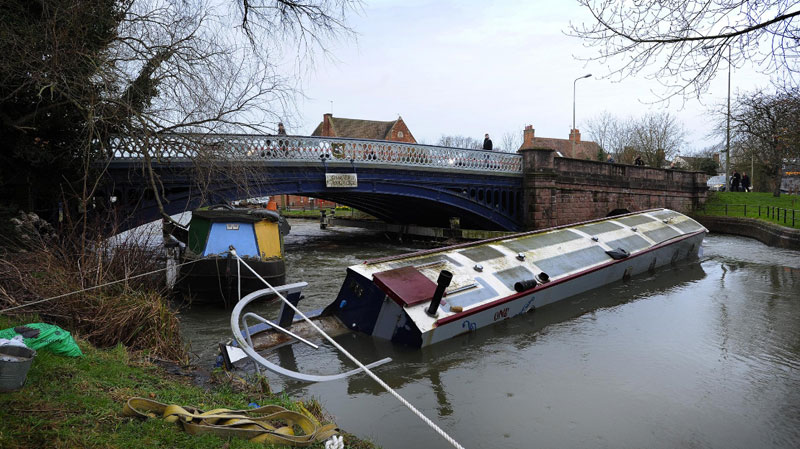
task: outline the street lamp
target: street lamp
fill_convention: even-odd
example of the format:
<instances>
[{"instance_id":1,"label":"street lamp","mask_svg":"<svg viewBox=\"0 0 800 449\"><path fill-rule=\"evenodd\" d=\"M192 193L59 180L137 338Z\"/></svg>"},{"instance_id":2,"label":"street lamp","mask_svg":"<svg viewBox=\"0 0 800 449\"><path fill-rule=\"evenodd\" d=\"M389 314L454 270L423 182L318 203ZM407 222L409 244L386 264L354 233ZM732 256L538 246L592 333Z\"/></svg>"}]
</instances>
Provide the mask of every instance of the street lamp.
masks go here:
<instances>
[{"instance_id":1,"label":"street lamp","mask_svg":"<svg viewBox=\"0 0 800 449\"><path fill-rule=\"evenodd\" d=\"M727 93L727 104L726 127L725 170L725 187L727 191L730 191L731 186L730 181L730 130L731 108L730 104L731 76L731 45L728 43L728 56L727 60L728 66ZM704 49L714 49L713 44L701 47ZM751 170L751 176L752 174L752 168Z\"/></svg>"},{"instance_id":2,"label":"street lamp","mask_svg":"<svg viewBox=\"0 0 800 449\"><path fill-rule=\"evenodd\" d=\"M573 83L573 116L571 136L572 146L572 153L569 157L575 157L575 139L576 137L574 133L576 124L575 123L575 106L576 88L576 84L578 80L588 78L592 76L591 74L587 74L583 76L575 79Z\"/></svg>"},{"instance_id":3,"label":"street lamp","mask_svg":"<svg viewBox=\"0 0 800 449\"><path fill-rule=\"evenodd\" d=\"M730 182L729 178L730 174L730 126L731 112L730 99L731 77L731 47L729 43L728 47L729 53L727 63L728 61L728 74L727 97L727 115L726 138L726 166L725 168L726 174L725 178L726 182L726 189L730 189Z\"/></svg>"}]
</instances>

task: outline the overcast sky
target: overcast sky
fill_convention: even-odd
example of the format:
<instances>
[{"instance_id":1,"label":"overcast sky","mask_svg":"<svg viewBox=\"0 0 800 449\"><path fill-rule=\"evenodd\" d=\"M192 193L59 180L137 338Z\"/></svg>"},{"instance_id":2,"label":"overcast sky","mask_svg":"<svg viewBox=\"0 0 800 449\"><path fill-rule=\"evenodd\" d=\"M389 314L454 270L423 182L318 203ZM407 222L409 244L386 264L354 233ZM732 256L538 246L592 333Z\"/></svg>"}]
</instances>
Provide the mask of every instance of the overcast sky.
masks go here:
<instances>
[{"instance_id":1,"label":"overcast sky","mask_svg":"<svg viewBox=\"0 0 800 449\"><path fill-rule=\"evenodd\" d=\"M521 132L525 125L533 125L537 136L567 138L572 121L573 80L590 72L594 77L577 81L577 126L588 140L587 121L605 110L621 117L666 110L676 115L688 131L688 141L684 153L713 144L719 139L707 137L715 122L708 114L709 106L725 101L727 73L720 73L708 94L700 101L650 104L658 98L650 92L661 87L641 76L616 82L604 78L609 69L594 63L585 63L574 57L592 55L596 50L584 49L580 40L564 34L570 23L588 20L586 11L571 0L517 1L381 0L366 1L361 12L350 14L348 22L357 34L355 39L339 41L328 46L332 58L316 57L315 67L302 81L302 88L307 98L298 100L300 116L288 130L291 134L310 134L328 111L339 117L389 121L401 115L418 141L434 145L441 135L462 135L480 139L489 132L497 146L506 132ZM768 78L755 72L752 67L741 67L733 71L733 91L768 84Z\"/></svg>"}]
</instances>

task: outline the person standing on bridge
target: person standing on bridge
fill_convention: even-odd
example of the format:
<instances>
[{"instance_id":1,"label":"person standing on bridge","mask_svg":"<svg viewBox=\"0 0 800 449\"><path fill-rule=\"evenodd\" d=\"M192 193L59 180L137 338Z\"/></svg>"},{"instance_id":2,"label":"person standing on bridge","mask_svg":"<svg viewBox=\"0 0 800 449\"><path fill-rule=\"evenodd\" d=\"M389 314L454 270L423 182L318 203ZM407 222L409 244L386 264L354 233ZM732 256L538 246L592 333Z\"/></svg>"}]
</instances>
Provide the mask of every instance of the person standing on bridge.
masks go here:
<instances>
[{"instance_id":1,"label":"person standing on bridge","mask_svg":"<svg viewBox=\"0 0 800 449\"><path fill-rule=\"evenodd\" d=\"M485 133L485 138L483 144L483 150L493 151L493 145L488 133L486 135Z\"/></svg>"},{"instance_id":2,"label":"person standing on bridge","mask_svg":"<svg viewBox=\"0 0 800 449\"><path fill-rule=\"evenodd\" d=\"M278 145L283 155L284 156L288 156L288 151L287 146L288 142L284 140L279 140ZM277 136L285 136L287 135L286 131L282 122L279 122L278 125Z\"/></svg>"}]
</instances>

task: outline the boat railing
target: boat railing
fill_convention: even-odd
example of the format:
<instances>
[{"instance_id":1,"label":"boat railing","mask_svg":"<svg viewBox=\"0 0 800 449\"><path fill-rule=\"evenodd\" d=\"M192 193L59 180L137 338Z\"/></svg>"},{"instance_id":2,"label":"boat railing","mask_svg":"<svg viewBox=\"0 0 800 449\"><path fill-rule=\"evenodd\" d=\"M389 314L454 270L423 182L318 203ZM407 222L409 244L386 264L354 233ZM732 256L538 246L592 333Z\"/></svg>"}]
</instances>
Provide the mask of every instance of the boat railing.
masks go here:
<instances>
[{"instance_id":1,"label":"boat railing","mask_svg":"<svg viewBox=\"0 0 800 449\"><path fill-rule=\"evenodd\" d=\"M270 371L299 381L310 382L321 382L342 379L377 366L390 362L390 357L366 365L356 362L360 367L346 372L330 375L319 375L304 373L287 369L269 361L255 350L252 339L252 330L247 319L255 320L316 349L318 346L286 329L293 321L296 313L323 337L339 349L344 350L333 339L296 307L300 297L300 291L308 284L304 282L275 287L271 285L264 279L237 254L235 249L232 245L229 250L232 257L265 284L266 288L252 292L239 300L231 313L231 329L235 340L239 347L256 365L260 373L261 366ZM257 300L276 296L281 299L282 305L278 325L252 312L243 312L246 307Z\"/></svg>"}]
</instances>

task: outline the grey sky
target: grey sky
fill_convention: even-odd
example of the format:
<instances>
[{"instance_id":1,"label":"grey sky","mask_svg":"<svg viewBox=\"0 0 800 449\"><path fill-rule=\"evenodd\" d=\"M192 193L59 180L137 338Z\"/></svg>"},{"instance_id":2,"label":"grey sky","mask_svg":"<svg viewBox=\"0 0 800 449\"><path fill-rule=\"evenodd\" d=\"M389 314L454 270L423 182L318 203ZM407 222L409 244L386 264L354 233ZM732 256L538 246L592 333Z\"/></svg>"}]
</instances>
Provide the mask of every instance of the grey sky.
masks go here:
<instances>
[{"instance_id":1,"label":"grey sky","mask_svg":"<svg viewBox=\"0 0 800 449\"><path fill-rule=\"evenodd\" d=\"M586 64L573 57L591 55L592 50L583 48L581 40L564 35L570 23L588 19L585 11L572 1L468 1L382 0L366 2L361 13L350 15L349 23L358 34L357 39L338 42L329 47L333 59L317 58L315 69L302 82L307 99L298 101L301 116L291 133L310 134L333 104L333 116L379 120L394 120L400 113L417 140L433 144L444 134L464 135L479 139L488 131L497 144L506 132L522 132L524 125L533 124L537 136L567 138L572 119L572 80L589 72L595 76L577 82L577 126L587 139L586 121L606 109L619 117L666 110L676 115L689 132L686 150L701 148L716 141L708 135L715 121L708 115L708 106L725 101L727 76L722 72L701 102L696 100L651 104L657 97L650 91L659 91L660 85L641 76L616 82L603 78L608 69L595 63ZM768 84L769 78L748 67L733 70L733 91Z\"/></svg>"}]
</instances>

